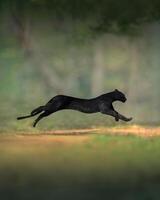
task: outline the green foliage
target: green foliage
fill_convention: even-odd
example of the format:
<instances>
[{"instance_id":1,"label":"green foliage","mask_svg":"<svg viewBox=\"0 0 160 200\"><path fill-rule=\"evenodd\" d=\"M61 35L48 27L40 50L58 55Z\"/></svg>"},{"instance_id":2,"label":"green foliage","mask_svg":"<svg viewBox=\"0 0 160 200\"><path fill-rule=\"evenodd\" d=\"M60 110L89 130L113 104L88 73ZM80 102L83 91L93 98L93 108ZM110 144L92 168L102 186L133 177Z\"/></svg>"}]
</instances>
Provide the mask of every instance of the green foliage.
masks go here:
<instances>
[{"instance_id":1,"label":"green foliage","mask_svg":"<svg viewBox=\"0 0 160 200\"><path fill-rule=\"evenodd\" d=\"M81 20L85 23L88 19L92 22L89 25L93 30L106 31L112 30L117 31L117 28L114 27L118 27L118 30L125 32L130 26L130 28L134 25L141 24L150 21L154 20L158 20L160 16L160 4L158 0L135 0L131 2L128 0L122 0L118 1L114 0L103 0L99 2L96 0L68 0L70 1L64 0L33 0L23 1L17 0L13 2L7 1L0 3L2 9L6 8L7 9L14 13L14 12L23 18L27 16L27 17L31 18L31 17L35 16L35 10L38 17L42 16L43 17L47 16L51 19L55 18L61 21L69 19L74 21Z\"/></svg>"}]
</instances>

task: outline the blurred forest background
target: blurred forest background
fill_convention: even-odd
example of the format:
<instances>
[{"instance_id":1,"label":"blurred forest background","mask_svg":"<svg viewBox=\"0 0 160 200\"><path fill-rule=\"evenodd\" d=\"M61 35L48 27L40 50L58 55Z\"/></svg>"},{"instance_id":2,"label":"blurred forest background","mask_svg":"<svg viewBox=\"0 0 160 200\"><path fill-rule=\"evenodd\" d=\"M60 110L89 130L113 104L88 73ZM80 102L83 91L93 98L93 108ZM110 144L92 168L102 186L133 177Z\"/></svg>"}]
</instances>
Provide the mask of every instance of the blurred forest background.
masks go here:
<instances>
[{"instance_id":1,"label":"blurred forest background","mask_svg":"<svg viewBox=\"0 0 160 200\"><path fill-rule=\"evenodd\" d=\"M160 102L160 91L159 87L160 81L160 1L156 0L136 0L132 1L126 0L104 0L100 1L92 0L30 0L24 1L22 0L6 1L0 1L0 106L0 128L2 131L10 129L15 130L22 130L31 127L31 123L32 119L20 122L15 121L17 116L29 113L33 109L45 103L52 97L57 94L62 94L75 96L83 98L90 98L113 90L116 88L124 92L128 96L128 101L124 104L116 103L115 107L128 117L132 116L135 120L131 123L148 124L159 124ZM73 111L66 111L57 113L38 126L41 128L54 128L79 127L102 126L115 124L114 119L99 114L91 115L86 115Z\"/></svg>"}]
</instances>

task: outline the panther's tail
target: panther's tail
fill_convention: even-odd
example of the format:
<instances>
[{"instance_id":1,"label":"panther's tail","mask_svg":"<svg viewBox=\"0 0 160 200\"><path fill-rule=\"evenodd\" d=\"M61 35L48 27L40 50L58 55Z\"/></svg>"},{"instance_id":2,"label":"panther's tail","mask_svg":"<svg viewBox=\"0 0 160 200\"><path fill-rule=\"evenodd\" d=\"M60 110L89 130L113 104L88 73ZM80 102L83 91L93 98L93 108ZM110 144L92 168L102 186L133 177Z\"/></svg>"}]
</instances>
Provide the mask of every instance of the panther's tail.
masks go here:
<instances>
[{"instance_id":1,"label":"panther's tail","mask_svg":"<svg viewBox=\"0 0 160 200\"><path fill-rule=\"evenodd\" d=\"M27 118L32 117L42 112L43 110L44 112L44 107L46 106L39 106L39 107L33 110L30 115L22 116L23 117L18 117L17 120L19 120Z\"/></svg>"}]
</instances>

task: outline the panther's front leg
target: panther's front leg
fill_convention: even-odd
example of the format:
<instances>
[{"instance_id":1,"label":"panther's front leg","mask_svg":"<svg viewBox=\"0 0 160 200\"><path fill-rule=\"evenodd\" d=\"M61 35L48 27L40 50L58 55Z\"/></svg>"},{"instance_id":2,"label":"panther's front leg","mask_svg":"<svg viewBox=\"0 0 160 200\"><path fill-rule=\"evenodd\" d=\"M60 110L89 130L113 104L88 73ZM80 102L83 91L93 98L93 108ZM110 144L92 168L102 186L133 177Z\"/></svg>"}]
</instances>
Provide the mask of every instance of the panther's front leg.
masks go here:
<instances>
[{"instance_id":1,"label":"panther's front leg","mask_svg":"<svg viewBox=\"0 0 160 200\"><path fill-rule=\"evenodd\" d=\"M127 121L131 121L132 119L133 118L128 118L124 116L119 113L114 109L113 105L111 106L113 110L116 114L115 121L119 121L119 119L120 119L127 122Z\"/></svg>"},{"instance_id":2,"label":"panther's front leg","mask_svg":"<svg viewBox=\"0 0 160 200\"><path fill-rule=\"evenodd\" d=\"M115 121L119 121L119 113L115 111L113 112L117 113L115 115Z\"/></svg>"},{"instance_id":3,"label":"panther's front leg","mask_svg":"<svg viewBox=\"0 0 160 200\"><path fill-rule=\"evenodd\" d=\"M122 115L115 110L114 109L114 108L112 109L116 112L117 117L114 118L116 119L114 120L119 121L119 119L127 122L127 121L131 121L132 119L133 118L128 118Z\"/></svg>"},{"instance_id":4,"label":"panther's front leg","mask_svg":"<svg viewBox=\"0 0 160 200\"><path fill-rule=\"evenodd\" d=\"M100 112L107 115L113 116L115 119L115 121L119 121L119 117L118 112L115 111L112 106L107 106L106 104L102 103L101 102L100 108Z\"/></svg>"},{"instance_id":5,"label":"panther's front leg","mask_svg":"<svg viewBox=\"0 0 160 200\"><path fill-rule=\"evenodd\" d=\"M118 113L118 118L122 120L127 122L132 120L132 117L128 118Z\"/></svg>"},{"instance_id":6,"label":"panther's front leg","mask_svg":"<svg viewBox=\"0 0 160 200\"><path fill-rule=\"evenodd\" d=\"M101 113L109 115L114 117L115 119L115 121L119 121L119 119L123 120L124 121L131 121L132 119L133 118L128 118L120 114L115 110L114 109L112 105L110 106L109 106L102 102L100 105L100 111Z\"/></svg>"},{"instance_id":7,"label":"panther's front leg","mask_svg":"<svg viewBox=\"0 0 160 200\"><path fill-rule=\"evenodd\" d=\"M112 104L111 105L111 109L114 113L115 121L119 121L119 114L114 108Z\"/></svg>"},{"instance_id":8,"label":"panther's front leg","mask_svg":"<svg viewBox=\"0 0 160 200\"><path fill-rule=\"evenodd\" d=\"M119 116L117 112L113 110L102 110L101 113L112 116L115 118L115 121L119 121Z\"/></svg>"}]
</instances>

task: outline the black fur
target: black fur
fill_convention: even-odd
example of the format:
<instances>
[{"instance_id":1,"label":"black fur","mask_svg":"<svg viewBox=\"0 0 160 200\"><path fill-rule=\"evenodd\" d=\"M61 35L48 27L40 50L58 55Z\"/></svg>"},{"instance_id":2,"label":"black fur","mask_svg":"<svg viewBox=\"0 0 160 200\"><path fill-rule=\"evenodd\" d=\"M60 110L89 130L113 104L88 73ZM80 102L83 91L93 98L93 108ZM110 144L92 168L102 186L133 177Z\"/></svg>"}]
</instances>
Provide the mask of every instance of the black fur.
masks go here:
<instances>
[{"instance_id":1,"label":"black fur","mask_svg":"<svg viewBox=\"0 0 160 200\"><path fill-rule=\"evenodd\" d=\"M31 117L36 115L42 112L37 119L33 122L33 127L35 127L38 122L39 121L43 118L55 112L66 109L70 109L79 111L85 113L93 113L100 112L107 115L113 116L117 122L120 119L124 121L129 121L133 119L131 118L127 118L116 111L114 109L112 103L115 101L119 101L124 102L127 100L124 94L116 89L112 92L104 94L101 95L95 98L89 99L82 99L69 96L62 95L58 95L52 98L46 105L42 106L39 107L33 110L30 115L19 117L16 119L18 120Z\"/></svg>"}]
</instances>

